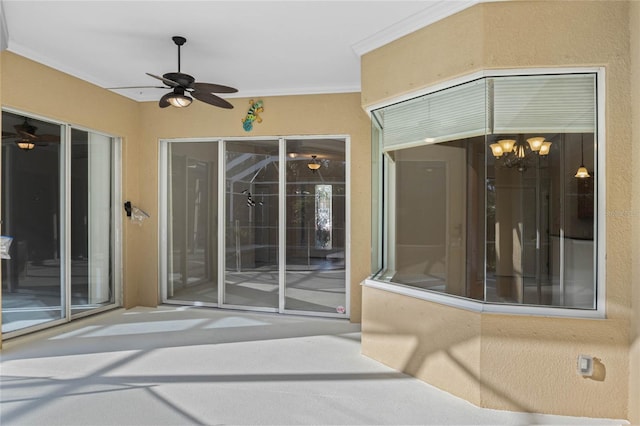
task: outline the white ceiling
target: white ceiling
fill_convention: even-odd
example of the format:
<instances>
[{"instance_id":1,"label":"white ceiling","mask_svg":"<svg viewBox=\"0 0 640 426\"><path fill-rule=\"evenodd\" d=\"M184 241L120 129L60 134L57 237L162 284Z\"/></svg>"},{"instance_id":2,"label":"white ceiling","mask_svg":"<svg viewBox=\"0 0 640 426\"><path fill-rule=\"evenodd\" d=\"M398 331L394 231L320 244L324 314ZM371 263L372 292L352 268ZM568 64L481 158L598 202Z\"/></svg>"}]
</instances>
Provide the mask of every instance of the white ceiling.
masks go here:
<instances>
[{"instance_id":1,"label":"white ceiling","mask_svg":"<svg viewBox=\"0 0 640 426\"><path fill-rule=\"evenodd\" d=\"M353 92L360 90L360 55L474 4L480 0L346 1L116 1L0 0L4 13L4 30L8 32L8 50L70 74L105 88L128 86L153 86L160 82L146 75L147 72L158 75L177 71L177 48L171 39L175 34L188 38L181 52L181 71L195 77L196 81L222 84L239 88L238 96L249 97L302 94ZM129 89L116 91L138 101L158 100L165 92L158 89Z\"/></svg>"}]
</instances>

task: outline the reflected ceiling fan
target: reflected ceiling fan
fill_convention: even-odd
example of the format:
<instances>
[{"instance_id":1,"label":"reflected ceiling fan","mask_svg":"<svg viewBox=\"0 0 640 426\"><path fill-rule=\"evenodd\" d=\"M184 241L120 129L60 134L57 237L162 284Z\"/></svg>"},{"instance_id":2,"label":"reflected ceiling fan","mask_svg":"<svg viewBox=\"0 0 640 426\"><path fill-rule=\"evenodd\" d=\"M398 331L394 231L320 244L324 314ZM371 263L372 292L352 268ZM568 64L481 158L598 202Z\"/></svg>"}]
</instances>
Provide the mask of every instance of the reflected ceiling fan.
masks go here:
<instances>
[{"instance_id":1,"label":"reflected ceiling fan","mask_svg":"<svg viewBox=\"0 0 640 426\"><path fill-rule=\"evenodd\" d=\"M21 149L27 151L34 149L37 146L44 146L54 142L59 142L60 137L59 135L45 134L40 135L36 134L37 127L29 123L28 119L26 117L23 123L14 125L16 133L2 132L2 139L16 139L15 144Z\"/></svg>"},{"instance_id":2,"label":"reflected ceiling fan","mask_svg":"<svg viewBox=\"0 0 640 426\"><path fill-rule=\"evenodd\" d=\"M236 93L237 89L227 86L210 83L196 82L194 77L181 72L180 66L181 64L180 49L186 42L186 38L179 36L173 36L172 39L178 48L178 72L166 73L162 77L149 73L145 73L148 75L163 82L167 86L146 86L152 88L171 89L171 91L160 98L159 105L162 109L171 106L180 108L189 106L193 100L189 95L198 100L221 108L232 109L233 105L213 93ZM143 88L145 87L120 87L115 89Z\"/></svg>"}]
</instances>

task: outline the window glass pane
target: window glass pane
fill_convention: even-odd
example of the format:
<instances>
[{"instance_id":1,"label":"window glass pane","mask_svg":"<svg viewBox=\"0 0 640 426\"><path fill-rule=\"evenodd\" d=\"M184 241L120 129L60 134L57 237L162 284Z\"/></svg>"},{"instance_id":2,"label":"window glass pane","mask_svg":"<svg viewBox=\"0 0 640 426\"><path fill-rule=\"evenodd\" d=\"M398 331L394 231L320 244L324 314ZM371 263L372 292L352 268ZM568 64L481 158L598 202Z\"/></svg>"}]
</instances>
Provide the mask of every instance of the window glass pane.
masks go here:
<instances>
[{"instance_id":1,"label":"window glass pane","mask_svg":"<svg viewBox=\"0 0 640 426\"><path fill-rule=\"evenodd\" d=\"M594 228L594 192L592 178L575 178L576 172L581 163L581 143L584 138L592 142L588 146L593 147L593 134L547 134L542 136L552 144L548 155L537 155L529 150L520 162L504 155L498 159L488 154L488 194L487 227L489 238L487 242L487 300L493 302L587 308L595 308ZM526 143L532 135L515 135L516 146ZM583 163L593 170L592 148Z\"/></svg>"},{"instance_id":2,"label":"window glass pane","mask_svg":"<svg viewBox=\"0 0 640 426\"><path fill-rule=\"evenodd\" d=\"M594 140L594 134L565 134L565 150L563 179L565 207L563 211L563 219L564 237L562 241L564 250L562 254L563 266L562 270L563 276L562 285L558 286L554 304L572 307L590 309L595 308L595 204L594 200L595 196ZM589 176L575 177L580 164L584 164Z\"/></svg>"},{"instance_id":3,"label":"window glass pane","mask_svg":"<svg viewBox=\"0 0 640 426\"><path fill-rule=\"evenodd\" d=\"M390 203L395 207L390 217L395 217L394 232L390 232L391 256L389 262L394 268L385 272L390 281L458 296L482 298L483 251L479 241L483 241L484 226L479 226L478 215L473 213L484 203L478 196L477 185L483 182L484 162L478 160L482 154L484 137L421 146L394 152L394 166L395 183L390 192ZM475 217L475 222L467 222L467 218ZM472 257L467 257L467 253L473 253Z\"/></svg>"},{"instance_id":4,"label":"window glass pane","mask_svg":"<svg viewBox=\"0 0 640 426\"><path fill-rule=\"evenodd\" d=\"M9 332L63 318L64 314L61 268L61 198L60 193L61 126L7 112L2 112L2 219L1 233L4 244L10 243L7 254L2 259L2 332Z\"/></svg>"}]
</instances>

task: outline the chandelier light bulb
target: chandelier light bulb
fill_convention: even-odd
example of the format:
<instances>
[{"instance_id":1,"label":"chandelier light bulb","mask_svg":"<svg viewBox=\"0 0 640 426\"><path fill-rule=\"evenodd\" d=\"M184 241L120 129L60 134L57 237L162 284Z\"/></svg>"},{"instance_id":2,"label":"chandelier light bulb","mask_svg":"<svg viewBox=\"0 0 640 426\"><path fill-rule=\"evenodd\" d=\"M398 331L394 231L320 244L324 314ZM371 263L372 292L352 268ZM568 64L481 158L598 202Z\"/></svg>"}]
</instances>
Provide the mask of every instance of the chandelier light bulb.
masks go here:
<instances>
[{"instance_id":1,"label":"chandelier light bulb","mask_svg":"<svg viewBox=\"0 0 640 426\"><path fill-rule=\"evenodd\" d=\"M498 143L493 143L495 144L491 144L490 147L495 158L500 158L503 154L504 152L502 146Z\"/></svg>"},{"instance_id":2,"label":"chandelier light bulb","mask_svg":"<svg viewBox=\"0 0 640 426\"><path fill-rule=\"evenodd\" d=\"M542 144L538 153L541 156L545 156L549 154L552 143L548 141L544 141Z\"/></svg>"},{"instance_id":3,"label":"chandelier light bulb","mask_svg":"<svg viewBox=\"0 0 640 426\"><path fill-rule=\"evenodd\" d=\"M508 153L512 152L516 142L516 140L512 139L505 139L498 141L498 143L501 147L504 153Z\"/></svg>"},{"instance_id":4,"label":"chandelier light bulb","mask_svg":"<svg viewBox=\"0 0 640 426\"><path fill-rule=\"evenodd\" d=\"M533 137L533 138L526 139L532 151L536 152L540 150L546 138L542 137Z\"/></svg>"}]
</instances>

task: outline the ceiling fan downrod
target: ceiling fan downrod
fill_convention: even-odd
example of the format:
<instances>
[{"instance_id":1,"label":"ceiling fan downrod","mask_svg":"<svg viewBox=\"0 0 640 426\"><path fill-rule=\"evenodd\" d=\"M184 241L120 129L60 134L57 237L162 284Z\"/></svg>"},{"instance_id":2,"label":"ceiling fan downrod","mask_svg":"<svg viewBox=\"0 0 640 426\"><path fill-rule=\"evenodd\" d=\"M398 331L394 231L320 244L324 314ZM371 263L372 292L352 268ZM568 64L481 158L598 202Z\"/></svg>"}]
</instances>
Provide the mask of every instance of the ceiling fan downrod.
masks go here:
<instances>
[{"instance_id":1,"label":"ceiling fan downrod","mask_svg":"<svg viewBox=\"0 0 640 426\"><path fill-rule=\"evenodd\" d=\"M181 54L180 50L181 46L185 44L187 39L181 36L173 36L172 39L174 42L178 47L178 73L182 72L181 71Z\"/></svg>"}]
</instances>

